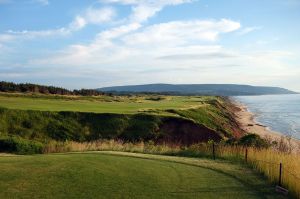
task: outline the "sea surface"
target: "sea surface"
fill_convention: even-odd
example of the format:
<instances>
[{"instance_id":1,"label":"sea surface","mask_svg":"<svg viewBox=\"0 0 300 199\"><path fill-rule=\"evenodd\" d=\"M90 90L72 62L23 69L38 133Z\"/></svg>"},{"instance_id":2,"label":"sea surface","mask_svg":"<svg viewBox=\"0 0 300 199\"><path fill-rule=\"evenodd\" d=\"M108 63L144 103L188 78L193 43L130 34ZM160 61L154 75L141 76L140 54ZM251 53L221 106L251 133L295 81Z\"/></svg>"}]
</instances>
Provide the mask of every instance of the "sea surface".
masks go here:
<instances>
[{"instance_id":1,"label":"sea surface","mask_svg":"<svg viewBox=\"0 0 300 199\"><path fill-rule=\"evenodd\" d=\"M234 97L233 99L238 101L247 106L249 111L253 113L256 121L261 124L266 126L272 130L295 138L300 139L300 93L295 95L274 95L252 96L242 96Z\"/></svg>"}]
</instances>

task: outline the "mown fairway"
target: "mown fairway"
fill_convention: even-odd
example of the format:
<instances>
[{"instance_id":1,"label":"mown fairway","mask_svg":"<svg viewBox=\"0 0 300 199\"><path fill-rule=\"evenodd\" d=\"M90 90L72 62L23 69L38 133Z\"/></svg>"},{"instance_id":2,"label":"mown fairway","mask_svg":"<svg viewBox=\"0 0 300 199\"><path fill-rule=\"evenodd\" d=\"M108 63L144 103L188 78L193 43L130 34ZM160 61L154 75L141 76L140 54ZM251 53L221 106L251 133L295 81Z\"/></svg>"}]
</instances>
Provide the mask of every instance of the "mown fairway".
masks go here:
<instances>
[{"instance_id":1,"label":"mown fairway","mask_svg":"<svg viewBox=\"0 0 300 199\"><path fill-rule=\"evenodd\" d=\"M186 97L172 96L166 97L161 100L152 100L151 97L110 97L106 96L102 97L64 97L42 96L14 95L6 95L2 94L4 95L0 95L0 107L8 108L13 109L30 110L53 111L75 111L84 112L107 113L120 113L124 114L133 113L144 111L172 109L184 108L188 108L200 106L208 100L209 100L215 97Z\"/></svg>"},{"instance_id":2,"label":"mown fairway","mask_svg":"<svg viewBox=\"0 0 300 199\"><path fill-rule=\"evenodd\" d=\"M225 162L219 161L214 162L210 160L149 155L123 153L104 152L100 153L70 154L35 155L36 156L12 156L8 157L0 156L0 198L116 198L230 198L282 198L273 193L273 189L265 181L250 170L237 165L233 165Z\"/></svg>"}]
</instances>

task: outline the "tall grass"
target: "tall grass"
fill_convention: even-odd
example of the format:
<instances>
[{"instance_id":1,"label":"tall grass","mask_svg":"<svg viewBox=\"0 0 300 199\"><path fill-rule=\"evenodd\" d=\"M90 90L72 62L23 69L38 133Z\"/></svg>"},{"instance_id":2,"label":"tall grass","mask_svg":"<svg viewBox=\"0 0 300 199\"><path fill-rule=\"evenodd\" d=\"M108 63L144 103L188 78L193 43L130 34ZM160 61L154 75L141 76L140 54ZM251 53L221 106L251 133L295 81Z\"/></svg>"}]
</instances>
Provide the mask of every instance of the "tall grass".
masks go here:
<instances>
[{"instance_id":1,"label":"tall grass","mask_svg":"<svg viewBox=\"0 0 300 199\"><path fill-rule=\"evenodd\" d=\"M97 140L99 141L83 142L81 143L72 141L61 143L63 142L52 141L47 144L44 148L44 153L68 152L72 152L95 151L114 151L133 152L139 153L162 154L174 154L178 153L183 150L179 145L163 144L157 145L150 141L146 143L144 142L139 142L135 143L118 141L114 140Z\"/></svg>"},{"instance_id":2,"label":"tall grass","mask_svg":"<svg viewBox=\"0 0 300 199\"><path fill-rule=\"evenodd\" d=\"M266 176L272 184L276 184L279 180L279 165L281 162L283 166L282 173L282 186L288 189L291 194L297 198L300 198L300 155L296 154L280 152L273 149L247 147L228 145L215 145L215 157L236 162L243 162L257 170ZM72 142L59 142L53 141L47 144L43 153L64 152L102 151L117 151L169 155L173 155L189 157L203 157L212 158L213 156L212 143L204 143L192 145L188 147L181 146L177 144L170 144L166 143L158 144L154 144L154 142L146 142L131 143L113 140L101 140L97 141L80 143L71 141ZM247 162L246 159L246 148L247 150Z\"/></svg>"},{"instance_id":3,"label":"tall grass","mask_svg":"<svg viewBox=\"0 0 300 199\"><path fill-rule=\"evenodd\" d=\"M296 198L300 198L300 154L287 153L271 150L273 149L263 149L259 150L254 148L248 148L248 159L250 164L256 169L264 174L271 182L276 183L279 181L279 166L282 162L282 179L281 179L283 187L286 187Z\"/></svg>"},{"instance_id":4,"label":"tall grass","mask_svg":"<svg viewBox=\"0 0 300 199\"><path fill-rule=\"evenodd\" d=\"M279 151L272 148L263 148L247 147L247 148L239 146L218 146L217 157L226 159L242 161L254 168L256 170L265 175L271 183L278 185L279 181L280 163L282 164L281 182L281 186L287 188L291 194L296 198L300 198L300 153L288 153ZM247 157L245 156L247 152Z\"/></svg>"}]
</instances>

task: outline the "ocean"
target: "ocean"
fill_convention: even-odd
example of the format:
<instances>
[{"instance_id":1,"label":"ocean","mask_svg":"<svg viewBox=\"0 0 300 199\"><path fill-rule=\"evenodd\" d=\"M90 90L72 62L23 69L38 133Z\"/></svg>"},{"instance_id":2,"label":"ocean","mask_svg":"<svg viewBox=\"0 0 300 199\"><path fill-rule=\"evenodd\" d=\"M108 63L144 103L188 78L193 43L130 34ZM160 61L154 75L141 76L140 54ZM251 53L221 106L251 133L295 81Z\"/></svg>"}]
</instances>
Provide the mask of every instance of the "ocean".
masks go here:
<instances>
[{"instance_id":1,"label":"ocean","mask_svg":"<svg viewBox=\"0 0 300 199\"><path fill-rule=\"evenodd\" d=\"M232 98L238 101L247 106L249 111L253 113L256 121L261 124L266 126L272 130L295 138L300 139L300 93L295 95L274 95L252 96L240 96Z\"/></svg>"}]
</instances>

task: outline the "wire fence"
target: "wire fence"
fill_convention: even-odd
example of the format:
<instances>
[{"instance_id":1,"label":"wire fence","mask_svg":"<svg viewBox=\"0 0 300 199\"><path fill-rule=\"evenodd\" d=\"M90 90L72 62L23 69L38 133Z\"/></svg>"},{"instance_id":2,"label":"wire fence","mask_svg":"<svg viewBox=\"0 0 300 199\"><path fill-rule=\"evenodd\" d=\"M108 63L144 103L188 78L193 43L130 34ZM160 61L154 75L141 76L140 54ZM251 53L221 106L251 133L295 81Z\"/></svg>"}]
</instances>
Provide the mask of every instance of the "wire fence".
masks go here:
<instances>
[{"instance_id":1,"label":"wire fence","mask_svg":"<svg viewBox=\"0 0 300 199\"><path fill-rule=\"evenodd\" d=\"M271 183L275 184L277 188L276 190L285 193L289 192L293 196L300 199L300 156L286 153L276 152L267 149L247 148L238 146L234 147L219 146L212 143L211 151L211 155L213 159L218 158L223 158L227 159L231 157L236 159L237 158L241 161L252 167L266 176Z\"/></svg>"}]
</instances>

